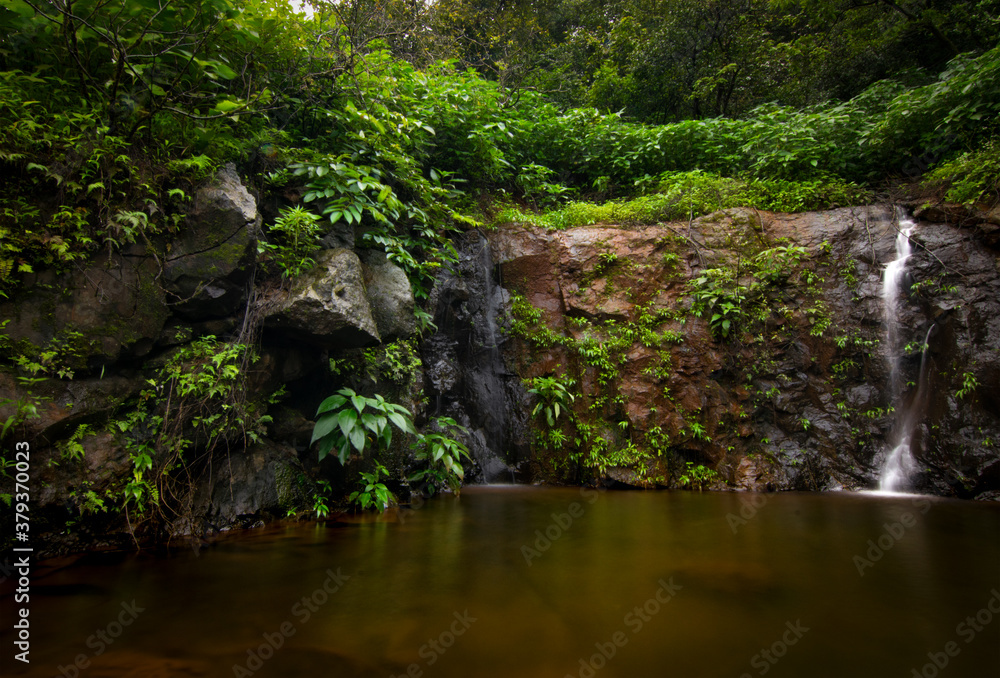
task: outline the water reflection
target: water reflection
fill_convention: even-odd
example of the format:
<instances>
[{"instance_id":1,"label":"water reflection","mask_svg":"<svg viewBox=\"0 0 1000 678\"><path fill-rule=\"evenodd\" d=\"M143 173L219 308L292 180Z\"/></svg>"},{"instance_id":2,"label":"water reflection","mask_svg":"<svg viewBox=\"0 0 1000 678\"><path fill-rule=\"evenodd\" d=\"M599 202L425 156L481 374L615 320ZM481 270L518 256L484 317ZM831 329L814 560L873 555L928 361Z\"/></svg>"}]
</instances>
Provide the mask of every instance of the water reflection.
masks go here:
<instances>
[{"instance_id":1,"label":"water reflection","mask_svg":"<svg viewBox=\"0 0 1000 678\"><path fill-rule=\"evenodd\" d=\"M636 678L646 676L772 676L909 676L950 640L957 640L962 650L947 666L947 676L984 676L1000 674L1000 619L969 644L955 635L956 625L982 608L1000 582L1000 512L996 506L914 497L799 494L767 495L747 509L750 494L623 493L508 487L465 490L461 498L443 497L400 515L336 523L280 526L226 539L200 552L182 551L173 556L87 556L69 566L56 562L32 585L32 666L12 666L4 675L69 675L78 655L90 662L82 676L232 676L242 667L256 676L391 676L417 670L423 676L584 676ZM87 638L113 621L121 605L133 601L145 610L99 656ZM337 591L315 598L333 572L346 576ZM9 632L0 637L9 648Z\"/></svg>"}]
</instances>

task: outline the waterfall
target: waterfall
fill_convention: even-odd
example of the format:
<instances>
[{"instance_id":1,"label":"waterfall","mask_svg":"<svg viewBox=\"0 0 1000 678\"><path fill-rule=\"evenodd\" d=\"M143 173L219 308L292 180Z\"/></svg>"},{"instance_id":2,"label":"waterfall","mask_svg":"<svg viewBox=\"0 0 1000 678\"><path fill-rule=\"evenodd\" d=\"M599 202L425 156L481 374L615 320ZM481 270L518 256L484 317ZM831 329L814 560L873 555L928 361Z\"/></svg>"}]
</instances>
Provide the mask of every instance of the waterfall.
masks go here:
<instances>
[{"instance_id":1,"label":"waterfall","mask_svg":"<svg viewBox=\"0 0 1000 678\"><path fill-rule=\"evenodd\" d=\"M889 361L891 402L896 408L895 444L887 455L880 474L879 491L888 492L900 492L907 488L907 480L916 466L911 450L913 433L923 411L929 342L935 326L931 326L926 335L923 345L916 393L909 401L904 403L905 380L901 372L901 365L904 352L901 339L900 299L908 286L906 264L912 252L910 237L916 224L908 218L900 217L899 228L895 244L896 258L886 266L882 290L887 330L887 356Z\"/></svg>"},{"instance_id":2,"label":"waterfall","mask_svg":"<svg viewBox=\"0 0 1000 678\"><path fill-rule=\"evenodd\" d=\"M438 332L424 341L422 351L429 381L429 394L435 398L434 414L453 417L469 430L467 444L479 470L475 477L487 483L511 481L512 470L509 464L524 445L526 426L521 420L520 380L506 368L501 349L505 337L498 326L507 293L494 279L494 268L489 242L479 232L469 232L458 241L459 261L452 267L439 273L430 299Z\"/></svg>"}]
</instances>

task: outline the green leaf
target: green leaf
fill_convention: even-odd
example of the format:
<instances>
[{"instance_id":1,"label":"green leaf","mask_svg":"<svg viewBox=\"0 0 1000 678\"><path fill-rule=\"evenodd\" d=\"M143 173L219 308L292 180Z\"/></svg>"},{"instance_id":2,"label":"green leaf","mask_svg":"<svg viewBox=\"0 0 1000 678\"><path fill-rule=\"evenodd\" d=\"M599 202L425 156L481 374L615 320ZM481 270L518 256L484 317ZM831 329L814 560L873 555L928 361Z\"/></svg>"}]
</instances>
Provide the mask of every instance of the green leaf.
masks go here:
<instances>
[{"instance_id":1,"label":"green leaf","mask_svg":"<svg viewBox=\"0 0 1000 678\"><path fill-rule=\"evenodd\" d=\"M388 412L387 416L393 424L403 431L411 434L416 433L411 420L406 416L398 412Z\"/></svg>"},{"instance_id":2,"label":"green leaf","mask_svg":"<svg viewBox=\"0 0 1000 678\"><path fill-rule=\"evenodd\" d=\"M225 79L230 80L236 78L238 74L234 70L224 63L218 61L212 63L212 66L217 75Z\"/></svg>"},{"instance_id":3,"label":"green leaf","mask_svg":"<svg viewBox=\"0 0 1000 678\"><path fill-rule=\"evenodd\" d=\"M348 438L352 431L358 428L356 425L358 414L355 410L346 409L339 412L337 416L337 422L343 435Z\"/></svg>"},{"instance_id":4,"label":"green leaf","mask_svg":"<svg viewBox=\"0 0 1000 678\"><path fill-rule=\"evenodd\" d=\"M227 113L243 107L241 104L235 101L227 99L224 99L217 102L214 109L222 113Z\"/></svg>"},{"instance_id":5,"label":"green leaf","mask_svg":"<svg viewBox=\"0 0 1000 678\"><path fill-rule=\"evenodd\" d=\"M311 445L334 430L338 423L336 416L328 414L320 418L316 423L314 427L310 444Z\"/></svg>"},{"instance_id":6,"label":"green leaf","mask_svg":"<svg viewBox=\"0 0 1000 678\"><path fill-rule=\"evenodd\" d=\"M354 427L351 431L349 435L350 442L359 453L364 451L366 441L366 435L364 427Z\"/></svg>"},{"instance_id":7,"label":"green leaf","mask_svg":"<svg viewBox=\"0 0 1000 678\"><path fill-rule=\"evenodd\" d=\"M334 436L329 436L321 441L318 451L318 461L322 461L334 447L336 441Z\"/></svg>"},{"instance_id":8,"label":"green leaf","mask_svg":"<svg viewBox=\"0 0 1000 678\"><path fill-rule=\"evenodd\" d=\"M382 417L378 417L371 413L366 412L360 417L365 428L371 431L377 435L380 433L382 426L383 428L385 419ZM383 423L380 427L379 423L380 419Z\"/></svg>"},{"instance_id":9,"label":"green leaf","mask_svg":"<svg viewBox=\"0 0 1000 678\"><path fill-rule=\"evenodd\" d=\"M5 3L6 7L26 19L32 19L35 15L35 11L32 7L22 0L14 0Z\"/></svg>"},{"instance_id":10,"label":"green leaf","mask_svg":"<svg viewBox=\"0 0 1000 678\"><path fill-rule=\"evenodd\" d=\"M345 396L337 394L326 398L320 405L317 411L317 415L336 409L340 409L347 401Z\"/></svg>"}]
</instances>

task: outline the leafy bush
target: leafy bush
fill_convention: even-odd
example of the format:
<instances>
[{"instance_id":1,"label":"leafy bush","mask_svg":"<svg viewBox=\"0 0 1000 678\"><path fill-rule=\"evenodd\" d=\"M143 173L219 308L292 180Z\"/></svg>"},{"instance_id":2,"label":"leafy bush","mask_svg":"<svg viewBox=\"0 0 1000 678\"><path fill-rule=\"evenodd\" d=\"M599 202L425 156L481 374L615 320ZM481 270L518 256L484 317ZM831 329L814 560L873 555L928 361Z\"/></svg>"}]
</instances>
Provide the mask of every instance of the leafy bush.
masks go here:
<instances>
[{"instance_id":1,"label":"leafy bush","mask_svg":"<svg viewBox=\"0 0 1000 678\"><path fill-rule=\"evenodd\" d=\"M928 188L942 187L945 191L944 197L947 201L968 204L1000 200L1000 139L991 139L980 150L967 152L941 164L926 175L923 183Z\"/></svg>"},{"instance_id":2,"label":"leafy bush","mask_svg":"<svg viewBox=\"0 0 1000 678\"><path fill-rule=\"evenodd\" d=\"M370 398L357 394L353 389L345 388L321 402L317 412L318 419L314 427L310 444L319 442L318 452L320 462L336 447L340 463L345 464L352 448L360 454L372 447L388 448L392 439L392 425L406 433L416 434L410 412L402 406L388 402L380 395Z\"/></svg>"},{"instance_id":3,"label":"leafy bush","mask_svg":"<svg viewBox=\"0 0 1000 678\"><path fill-rule=\"evenodd\" d=\"M558 420L563 412L572 417L571 405L575 400L575 396L569 391L575 384L575 380L565 377L554 377L536 377L530 380L528 392L538 397L538 401L532 412L532 416L544 415L545 420L549 427L555 427Z\"/></svg>"},{"instance_id":4,"label":"leafy bush","mask_svg":"<svg viewBox=\"0 0 1000 678\"><path fill-rule=\"evenodd\" d=\"M270 418L265 414L266 408L279 394L265 401L252 401L247 398L245 383L247 365L257 360L255 353L245 344L219 341L215 336L205 336L174 352L152 378L147 380L148 387L141 392L138 402L129 403L130 408L109 425L127 451L133 463L132 477L124 485L122 505L133 505L140 514L152 507L162 508L161 497L177 500L184 491L176 484L186 479L187 453L197 449L213 450L219 444L239 441L243 444L259 441Z\"/></svg>"},{"instance_id":5,"label":"leafy bush","mask_svg":"<svg viewBox=\"0 0 1000 678\"><path fill-rule=\"evenodd\" d=\"M265 256L265 261L271 260L281 269L283 277L295 277L309 270L316 262L309 256L318 248L321 231L318 217L300 206L281 210L279 218L268 228L269 234L275 237L275 242L270 242L262 239L258 241L258 253Z\"/></svg>"},{"instance_id":6,"label":"leafy bush","mask_svg":"<svg viewBox=\"0 0 1000 678\"><path fill-rule=\"evenodd\" d=\"M419 470L410 477L411 482L423 483L431 494L444 488L449 488L457 494L464 479L464 470L461 462L462 458L470 459L468 447L446 433L452 434L467 433L454 419L447 417L437 417L429 423L428 427L445 433L432 431L421 433L412 447L416 452L415 457L417 461L426 463L427 467Z\"/></svg>"},{"instance_id":7,"label":"leafy bush","mask_svg":"<svg viewBox=\"0 0 1000 678\"><path fill-rule=\"evenodd\" d=\"M704 486L721 478L717 471L700 464L696 465L691 462L686 462L684 471L678 478L678 483L681 487L698 489L700 492Z\"/></svg>"},{"instance_id":8,"label":"leafy bush","mask_svg":"<svg viewBox=\"0 0 1000 678\"><path fill-rule=\"evenodd\" d=\"M361 489L351 493L348 498L351 502L357 503L363 510L371 507L383 512L395 498L385 484L379 481L382 475L388 476L388 470L380 463L376 462L374 472L360 472Z\"/></svg>"},{"instance_id":9,"label":"leafy bush","mask_svg":"<svg viewBox=\"0 0 1000 678\"><path fill-rule=\"evenodd\" d=\"M666 172L656 178L645 177L636 183L653 192L635 198L598 204L573 200L560 208L537 215L518 208L508 207L497 214L495 221L530 223L554 230L604 223L625 224L644 224L695 218L720 210L735 207L754 207L762 210L794 212L829 208L866 203L872 195L860 186L834 178L824 180L800 181L773 179L759 179L745 180L723 177L699 170L686 172Z\"/></svg>"}]
</instances>

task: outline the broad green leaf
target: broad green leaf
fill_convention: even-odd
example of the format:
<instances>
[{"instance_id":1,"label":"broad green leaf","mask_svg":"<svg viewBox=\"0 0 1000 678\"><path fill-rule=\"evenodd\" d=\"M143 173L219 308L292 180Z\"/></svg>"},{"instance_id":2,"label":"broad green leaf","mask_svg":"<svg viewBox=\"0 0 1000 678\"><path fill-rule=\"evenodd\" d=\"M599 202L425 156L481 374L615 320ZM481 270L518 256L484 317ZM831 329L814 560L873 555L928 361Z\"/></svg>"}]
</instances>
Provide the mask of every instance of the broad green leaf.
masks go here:
<instances>
[{"instance_id":1,"label":"broad green leaf","mask_svg":"<svg viewBox=\"0 0 1000 678\"><path fill-rule=\"evenodd\" d=\"M325 436L335 429L338 423L337 416L329 414L320 418L315 425L313 431L310 445L314 443L319 439Z\"/></svg>"},{"instance_id":2,"label":"broad green leaf","mask_svg":"<svg viewBox=\"0 0 1000 678\"><path fill-rule=\"evenodd\" d=\"M328 436L322 440L319 447L318 460L321 461L328 455L335 445L336 441L334 436Z\"/></svg>"},{"instance_id":3,"label":"broad green leaf","mask_svg":"<svg viewBox=\"0 0 1000 678\"><path fill-rule=\"evenodd\" d=\"M348 409L340 411L337 417L337 423L342 433L345 437L349 437L350 433L357 428L356 423L358 415L356 411Z\"/></svg>"},{"instance_id":4,"label":"broad green leaf","mask_svg":"<svg viewBox=\"0 0 1000 678\"><path fill-rule=\"evenodd\" d=\"M238 74L234 70L224 63L216 61L212 63L212 67L219 76L225 79L230 80L236 78Z\"/></svg>"},{"instance_id":5,"label":"broad green leaf","mask_svg":"<svg viewBox=\"0 0 1000 678\"><path fill-rule=\"evenodd\" d=\"M360 417L365 428L371 431L377 435L380 431L379 420L381 419L384 423L384 418L378 417L372 413L366 412Z\"/></svg>"},{"instance_id":6,"label":"broad green leaf","mask_svg":"<svg viewBox=\"0 0 1000 678\"><path fill-rule=\"evenodd\" d=\"M397 412L390 412L386 414L390 420L401 430L411 434L416 433L411 420L407 417Z\"/></svg>"},{"instance_id":7,"label":"broad green leaf","mask_svg":"<svg viewBox=\"0 0 1000 678\"><path fill-rule=\"evenodd\" d=\"M220 112L225 113L239 109L243 107L241 104L235 101L227 99L217 101L214 108Z\"/></svg>"},{"instance_id":8,"label":"broad green leaf","mask_svg":"<svg viewBox=\"0 0 1000 678\"><path fill-rule=\"evenodd\" d=\"M341 408L345 404L347 400L343 395L337 394L329 397L321 403L317 411L317 415L321 414L328 411Z\"/></svg>"},{"instance_id":9,"label":"broad green leaf","mask_svg":"<svg viewBox=\"0 0 1000 678\"><path fill-rule=\"evenodd\" d=\"M351 443L358 452L363 452L366 442L366 435L364 427L354 427L351 431L349 436Z\"/></svg>"}]
</instances>

